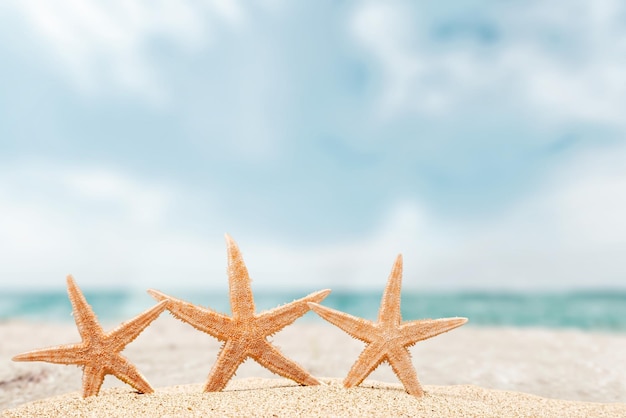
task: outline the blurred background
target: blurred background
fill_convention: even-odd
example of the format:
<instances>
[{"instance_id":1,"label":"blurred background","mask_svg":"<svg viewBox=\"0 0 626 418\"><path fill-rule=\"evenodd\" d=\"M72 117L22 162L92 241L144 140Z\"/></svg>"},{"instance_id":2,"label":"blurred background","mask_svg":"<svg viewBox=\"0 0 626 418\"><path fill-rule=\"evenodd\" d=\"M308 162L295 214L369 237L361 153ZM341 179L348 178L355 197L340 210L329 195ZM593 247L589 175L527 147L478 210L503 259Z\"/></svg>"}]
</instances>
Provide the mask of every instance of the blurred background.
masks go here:
<instances>
[{"instance_id":1,"label":"blurred background","mask_svg":"<svg viewBox=\"0 0 626 418\"><path fill-rule=\"evenodd\" d=\"M442 4L424 1L268 1L127 0L4 0L0 7L0 290L65 289L65 276L71 272L84 289L227 289L224 232L238 241L257 290L310 290L328 286L339 291L382 290L397 253L404 254L404 289L440 292L462 291L553 292L626 289L626 6L618 0L471 1Z\"/></svg>"}]
</instances>

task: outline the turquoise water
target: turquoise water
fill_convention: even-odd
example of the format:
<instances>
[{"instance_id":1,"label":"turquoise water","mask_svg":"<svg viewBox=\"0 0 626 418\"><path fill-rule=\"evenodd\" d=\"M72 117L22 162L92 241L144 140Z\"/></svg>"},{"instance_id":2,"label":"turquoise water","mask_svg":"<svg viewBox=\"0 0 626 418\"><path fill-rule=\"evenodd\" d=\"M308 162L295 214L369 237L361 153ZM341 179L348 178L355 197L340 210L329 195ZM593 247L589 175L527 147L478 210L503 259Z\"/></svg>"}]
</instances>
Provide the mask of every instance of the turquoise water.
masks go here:
<instances>
[{"instance_id":1,"label":"turquoise water","mask_svg":"<svg viewBox=\"0 0 626 418\"><path fill-rule=\"evenodd\" d=\"M469 317L471 325L502 326L533 326L626 332L626 291L599 291L572 293L493 293L483 292L461 293L402 293L402 312L404 320L456 316ZM16 292L0 294L0 320L17 318L32 320L59 321L72 321L71 307L65 291L34 293ZM144 292L119 291L85 292L85 296L101 320L107 322L126 320L151 306L155 302ZM356 292L334 291L323 304L364 318L375 319L380 301L381 294L377 292ZM218 293L182 291L171 295L223 312L230 312L227 293ZM258 311L268 309L304 296L302 292L254 292ZM313 313L309 313L299 321L313 321L320 320Z\"/></svg>"}]
</instances>

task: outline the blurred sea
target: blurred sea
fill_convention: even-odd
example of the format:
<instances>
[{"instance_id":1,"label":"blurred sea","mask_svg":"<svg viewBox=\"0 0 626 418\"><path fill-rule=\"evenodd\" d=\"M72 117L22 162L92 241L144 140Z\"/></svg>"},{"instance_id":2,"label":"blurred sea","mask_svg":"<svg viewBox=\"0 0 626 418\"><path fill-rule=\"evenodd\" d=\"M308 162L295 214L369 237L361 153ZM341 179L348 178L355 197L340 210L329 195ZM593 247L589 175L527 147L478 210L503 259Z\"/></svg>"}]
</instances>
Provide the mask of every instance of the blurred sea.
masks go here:
<instances>
[{"instance_id":1,"label":"blurred sea","mask_svg":"<svg viewBox=\"0 0 626 418\"><path fill-rule=\"evenodd\" d=\"M402 314L404 320L461 316L468 317L471 325L565 328L605 331L626 332L626 291L607 291L563 293L490 293L486 292L458 293L411 293L404 291L402 298ZM0 294L0 320L15 319L25 319L35 321L73 321L70 302L65 291L48 292L12 292ZM126 320L152 306L154 302L145 292L119 290L111 291L85 292L85 296L102 322L111 322ZM322 304L362 317L372 319L376 318L381 296L380 292L359 292L333 291ZM171 295L225 313L230 312L227 293L182 291ZM254 292L257 311L268 309L304 296L304 292ZM314 313L310 312L298 321L322 321Z\"/></svg>"}]
</instances>

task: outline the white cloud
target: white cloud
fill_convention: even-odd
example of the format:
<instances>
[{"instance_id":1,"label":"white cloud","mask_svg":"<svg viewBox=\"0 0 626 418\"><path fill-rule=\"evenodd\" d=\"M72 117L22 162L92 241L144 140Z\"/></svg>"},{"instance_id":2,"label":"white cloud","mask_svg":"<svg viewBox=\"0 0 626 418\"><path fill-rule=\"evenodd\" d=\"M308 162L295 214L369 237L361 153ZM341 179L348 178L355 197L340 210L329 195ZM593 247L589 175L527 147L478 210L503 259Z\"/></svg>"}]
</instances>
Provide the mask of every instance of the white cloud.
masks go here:
<instances>
[{"instance_id":1,"label":"white cloud","mask_svg":"<svg viewBox=\"0 0 626 418\"><path fill-rule=\"evenodd\" d=\"M426 275L439 278L441 283L490 286L505 288L546 288L610 286L626 286L626 266L623 262L623 255L626 250L626 199L623 194L626 189L626 169L622 163L626 158L626 147L613 146L573 158L554 172L534 194L522 201L507 213L473 228L464 227L458 244L440 264L433 263L427 268Z\"/></svg>"},{"instance_id":2,"label":"white cloud","mask_svg":"<svg viewBox=\"0 0 626 418\"><path fill-rule=\"evenodd\" d=\"M547 206L551 208L562 233L564 243L575 248L582 247L599 250L608 246L626 245L626 182L626 146L620 145L593 151L572 159L555 178L543 196Z\"/></svg>"},{"instance_id":3,"label":"white cloud","mask_svg":"<svg viewBox=\"0 0 626 418\"><path fill-rule=\"evenodd\" d=\"M428 288L454 290L470 288L505 289L558 289L626 286L626 264L622 261L626 250L626 165L626 146L611 146L575 156L555 169L537 190L501 214L480 222L444 220L415 202L395 203L377 225L362 236L324 246L289 248L262 238L257 242L241 243L252 273L283 286L298 284L311 287L378 289L383 286L395 257L399 252L404 254L405 286L424 290Z\"/></svg>"},{"instance_id":4,"label":"white cloud","mask_svg":"<svg viewBox=\"0 0 626 418\"><path fill-rule=\"evenodd\" d=\"M177 227L175 220L181 213L172 213L173 205L193 201L197 193L142 180L108 168L64 167L40 163L4 166L0 172L0 235L0 253L4 259L0 266L3 286L60 286L66 274L71 273L85 285L109 286L160 287L196 286L225 289L227 285L225 278L226 254L223 239L219 236L204 236L203 232ZM379 227L360 239L318 247L287 247L266 237L250 237L239 242L257 287L305 287L334 286L378 287L383 283L396 255L404 249L415 251L415 237L423 234L427 217L414 203L407 202L396 205ZM195 223L210 223L220 218L220 214L206 212Z\"/></svg>"},{"instance_id":5,"label":"white cloud","mask_svg":"<svg viewBox=\"0 0 626 418\"><path fill-rule=\"evenodd\" d=\"M477 103L483 103L485 97L496 97L508 106L514 105L547 123L589 121L623 126L626 109L626 86L622 76L626 71L626 62L622 58L626 52L626 29L620 17L626 12L624 3L611 0L600 0L592 2L561 0L558 4L543 2L509 4L505 7L490 7L466 16L471 25L488 24L500 37L492 45L485 44L466 33L452 41L431 39L432 31L440 24L460 27L468 23L454 14L433 15L413 2L399 1L385 3L367 2L355 7L351 28L355 40L369 52L381 69L384 81L380 107L380 115L386 119L408 112L431 114L449 113L456 109L461 111Z\"/></svg>"},{"instance_id":6,"label":"white cloud","mask_svg":"<svg viewBox=\"0 0 626 418\"><path fill-rule=\"evenodd\" d=\"M71 168L48 165L25 164L4 167L0 173L0 231L0 252L4 261L0 264L0 275L5 286L52 285L63 282L63 277L70 272L83 282L101 285L126 285L143 287L154 276L161 280L174 280L182 275L194 275L198 271L206 270L206 242L168 224L170 207L176 202L177 194L166 186L139 180L122 173L103 168L93 169L78 167Z\"/></svg>"},{"instance_id":7,"label":"white cloud","mask_svg":"<svg viewBox=\"0 0 626 418\"><path fill-rule=\"evenodd\" d=\"M269 280L265 286L289 287L290 286L365 289L372 288L377 289L384 284L396 256L400 253L420 254L418 258L409 262L412 269L416 269L424 255L431 252L427 241L419 238L429 236L428 215L414 202L402 202L391 207L389 212L383 216L380 223L375 226L363 236L324 245L310 246L303 244L297 247L289 248L280 243L268 243L266 238L260 238L258 242L248 243L242 242L242 247L249 262L249 269L263 274Z\"/></svg>"},{"instance_id":8,"label":"white cloud","mask_svg":"<svg viewBox=\"0 0 626 418\"><path fill-rule=\"evenodd\" d=\"M480 223L445 221L413 201L395 202L381 220L360 236L318 245L298 243L289 246L265 236L234 237L240 244L256 288L380 288L384 283L397 253L403 253L405 260L405 286L426 290L430 288L460 289L465 288L567 288L626 285L626 266L623 261L626 244L626 197L625 147L613 146L574 157L547 178L540 189L506 212ZM204 210L190 221L195 225L212 224L216 234L180 226L177 220L191 214L180 210L199 196L196 191L140 179L114 170L98 168L21 165L3 167L0 171L0 247L0 276L4 285L29 286L62 284L64 275L72 272L83 284L170 288L185 286L226 289L225 271L226 255L220 225L234 221L223 214Z\"/></svg>"},{"instance_id":9,"label":"white cloud","mask_svg":"<svg viewBox=\"0 0 626 418\"><path fill-rule=\"evenodd\" d=\"M244 13L238 1L203 1L195 0L179 1L171 0L151 1L145 0L128 2L123 0L102 1L98 0L63 0L52 2L41 0L15 0L5 7L24 19L27 26L35 33L44 50L44 54L50 57L62 74L86 93L100 94L113 88L128 94L144 97L156 102L164 100L167 93L158 70L150 57L151 41L163 40L184 50L193 51L205 46L214 37L214 27L220 22L234 27L244 22Z\"/></svg>"},{"instance_id":10,"label":"white cloud","mask_svg":"<svg viewBox=\"0 0 626 418\"><path fill-rule=\"evenodd\" d=\"M74 169L60 173L59 179L67 188L69 192L81 199L91 199L97 204L109 202L114 202L123 207L129 219L137 223L146 224L156 224L162 220L170 202L173 200L170 192L158 187L139 183L118 173L102 169Z\"/></svg>"},{"instance_id":11,"label":"white cloud","mask_svg":"<svg viewBox=\"0 0 626 418\"><path fill-rule=\"evenodd\" d=\"M411 89L407 88L424 68L424 64L411 52L409 40L411 23L401 8L392 7L389 3L367 2L356 14L350 27L355 36L375 57L382 65L387 84L382 99L382 112L385 117L390 113L395 113L400 105L410 99Z\"/></svg>"}]
</instances>

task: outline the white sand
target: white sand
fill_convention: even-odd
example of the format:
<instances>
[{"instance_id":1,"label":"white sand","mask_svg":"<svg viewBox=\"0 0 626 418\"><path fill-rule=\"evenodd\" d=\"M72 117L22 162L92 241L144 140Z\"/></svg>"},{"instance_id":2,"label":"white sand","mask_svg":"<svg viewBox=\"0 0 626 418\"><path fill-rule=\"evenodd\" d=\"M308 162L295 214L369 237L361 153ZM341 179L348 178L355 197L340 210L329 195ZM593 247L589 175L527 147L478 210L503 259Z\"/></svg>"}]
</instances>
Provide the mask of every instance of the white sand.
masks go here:
<instances>
[{"instance_id":1,"label":"white sand","mask_svg":"<svg viewBox=\"0 0 626 418\"><path fill-rule=\"evenodd\" d=\"M349 389L343 388L339 379L323 379L320 386L302 387L283 379L267 379L252 378L235 380L221 393L201 393L202 385L186 385L158 389L154 394L140 395L124 388L108 389L98 396L82 399L77 392L27 404L5 412L1 415L6 418L39 417L124 417L317 417L400 417L511 417L624 417L626 413L626 404L599 404L548 399L515 392L496 391L468 385L444 386L425 386L426 395L419 399L407 394L400 385L367 381L360 387Z\"/></svg>"},{"instance_id":2,"label":"white sand","mask_svg":"<svg viewBox=\"0 0 626 418\"><path fill-rule=\"evenodd\" d=\"M474 328L467 326L418 344L412 349L414 364L423 385L474 385L486 388L529 393L548 398L608 403L615 402L626 403L626 335L533 329L493 328ZM10 408L31 401L81 390L81 371L78 367L38 363L15 363L10 360L14 354L47 346L77 342L80 338L73 324L34 324L23 322L0 323L0 409ZM216 357L220 342L164 314L123 352L134 363L155 389L204 382ZM321 323L304 323L300 321L275 336L274 343L316 376L344 377L364 346L332 326ZM276 378L251 360L238 369L234 384L244 377ZM388 365L383 364L368 379L397 384L397 380ZM105 381L105 388L120 387L124 393L132 392L131 388L109 375Z\"/></svg>"}]
</instances>

